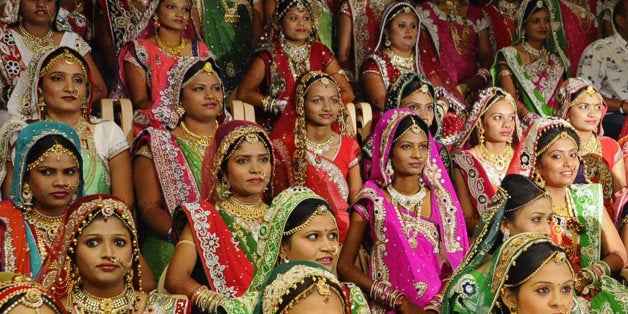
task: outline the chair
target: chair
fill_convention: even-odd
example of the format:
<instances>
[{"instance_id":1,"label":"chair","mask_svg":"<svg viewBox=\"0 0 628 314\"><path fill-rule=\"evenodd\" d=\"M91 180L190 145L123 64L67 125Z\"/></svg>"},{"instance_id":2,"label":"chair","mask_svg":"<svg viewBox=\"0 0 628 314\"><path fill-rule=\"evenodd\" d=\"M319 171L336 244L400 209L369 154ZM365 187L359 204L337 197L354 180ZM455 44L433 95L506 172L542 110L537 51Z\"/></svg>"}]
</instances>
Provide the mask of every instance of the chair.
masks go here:
<instances>
[{"instance_id":1,"label":"chair","mask_svg":"<svg viewBox=\"0 0 628 314\"><path fill-rule=\"evenodd\" d=\"M252 105L239 100L233 100L230 102L232 115L234 120L245 120L253 122L256 122L255 115L255 109Z\"/></svg>"},{"instance_id":2,"label":"chair","mask_svg":"<svg viewBox=\"0 0 628 314\"><path fill-rule=\"evenodd\" d=\"M356 110L356 123L358 138L361 143L370 133L372 125L373 114L372 113L372 109L369 103L364 102L360 102L355 106Z\"/></svg>"},{"instance_id":3,"label":"chair","mask_svg":"<svg viewBox=\"0 0 628 314\"><path fill-rule=\"evenodd\" d=\"M121 127L130 144L134 139L133 130L133 107L130 99L122 98L124 99L111 99L108 98L100 100L100 106L101 118L104 120L108 120L113 121Z\"/></svg>"},{"instance_id":4,"label":"chair","mask_svg":"<svg viewBox=\"0 0 628 314\"><path fill-rule=\"evenodd\" d=\"M355 104L351 103L349 103L345 105L345 109L348 116L349 121L350 125L349 125L352 129L352 135L353 133L356 137L358 133L356 122L356 111Z\"/></svg>"}]
</instances>

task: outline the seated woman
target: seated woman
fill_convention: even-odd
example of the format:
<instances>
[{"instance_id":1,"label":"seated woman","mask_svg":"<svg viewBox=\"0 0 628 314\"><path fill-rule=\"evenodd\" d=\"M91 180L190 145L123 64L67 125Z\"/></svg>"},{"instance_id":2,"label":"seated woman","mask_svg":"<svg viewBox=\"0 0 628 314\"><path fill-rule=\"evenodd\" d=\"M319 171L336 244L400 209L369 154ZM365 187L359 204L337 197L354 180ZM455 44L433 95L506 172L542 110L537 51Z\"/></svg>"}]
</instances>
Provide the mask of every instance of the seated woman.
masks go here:
<instances>
[{"instance_id":1,"label":"seated woman","mask_svg":"<svg viewBox=\"0 0 628 314\"><path fill-rule=\"evenodd\" d=\"M50 47L68 47L78 51L85 60L90 73L93 84L93 99L97 100L107 96L107 90L104 81L98 70L90 53L91 47L77 34L72 32L60 31L55 23L62 1L47 1L41 2L26 0L6 0L0 19L0 44L3 48L0 53L0 87L2 91L0 103L7 104L13 89L18 82L18 78L24 73L32 62L33 55L43 48ZM2 119L0 125L6 120Z\"/></svg>"},{"instance_id":2,"label":"seated woman","mask_svg":"<svg viewBox=\"0 0 628 314\"><path fill-rule=\"evenodd\" d=\"M138 34L129 34L130 41L123 46L119 54L119 62L120 78L127 97L131 99L135 111L134 126L135 134L151 124L155 118L151 109L157 104L162 87L166 86L168 79L167 72L179 57L188 56L195 56L207 59L211 54L206 45L197 37L190 14L193 3L189 0L154 0L145 9L141 22L137 26Z\"/></svg>"},{"instance_id":3,"label":"seated woman","mask_svg":"<svg viewBox=\"0 0 628 314\"><path fill-rule=\"evenodd\" d=\"M4 166L13 146L14 136L31 120L51 120L65 123L73 127L81 140L81 154L83 158L84 190L86 194L111 193L118 196L131 206L134 201L132 182L130 177L131 165L126 138L120 127L112 121L106 121L91 117L91 82L86 61L78 52L66 47L46 48L38 52L29 66L26 79L20 81L16 87L9 103L12 116L8 124L3 127L0 149L0 167ZM10 184L10 173L7 166L7 175L4 182L3 193Z\"/></svg>"},{"instance_id":4,"label":"seated woman","mask_svg":"<svg viewBox=\"0 0 628 314\"><path fill-rule=\"evenodd\" d=\"M273 129L278 116L293 99L298 78L308 71L322 71L334 77L341 89L342 100L346 103L353 101L354 95L347 79L340 71L340 67L334 56L333 52L319 41L310 3L303 0L283 0L278 3L270 23L271 30L267 40L258 50L236 93L236 98L253 105L264 112L262 123L268 130Z\"/></svg>"},{"instance_id":5,"label":"seated woman","mask_svg":"<svg viewBox=\"0 0 628 314\"><path fill-rule=\"evenodd\" d=\"M574 268L565 251L551 242L549 238L536 233L523 233L512 237L504 243L498 252L495 265L491 270L491 278L493 278L490 288L493 297L486 313L517 313L588 313L587 309L582 311L574 302L573 291L577 280L574 273Z\"/></svg>"},{"instance_id":6,"label":"seated woman","mask_svg":"<svg viewBox=\"0 0 628 314\"><path fill-rule=\"evenodd\" d=\"M9 194L10 200L0 203L0 240L5 244L0 255L0 271L17 273L32 277L38 276L44 262L48 259L56 258L59 243L53 239L62 229L63 217L67 210L69 204L82 195L82 159L79 151L80 141L75 131L66 124L48 121L40 121L27 126L18 134L13 175Z\"/></svg>"},{"instance_id":7,"label":"seated woman","mask_svg":"<svg viewBox=\"0 0 628 314\"><path fill-rule=\"evenodd\" d=\"M272 202L261 226L266 232L260 236L258 243L258 259L255 266L255 275L247 293L240 298L223 301L220 305L227 313L246 313L251 312L268 277L275 267L293 260L305 260L318 263L331 272L339 251L338 228L331 208L327 202L307 187L290 187L275 197ZM366 299L359 288L351 283L341 283L344 293L351 306L351 313L370 313Z\"/></svg>"},{"instance_id":8,"label":"seated woman","mask_svg":"<svg viewBox=\"0 0 628 314\"><path fill-rule=\"evenodd\" d=\"M574 184L579 164L579 155L580 139L576 131L565 120L549 117L538 119L529 129L527 134L517 147L508 172L527 176L550 193L555 225L552 229L552 237L555 243L564 248L577 273L577 282L576 287L578 295L589 297L594 311L598 311L602 308L607 308L614 312L625 312L628 308L628 304L622 301L627 295L628 290L608 276L619 273L626 265L626 250L610 217L603 205L602 190L600 184Z\"/></svg>"},{"instance_id":9,"label":"seated woman","mask_svg":"<svg viewBox=\"0 0 628 314\"><path fill-rule=\"evenodd\" d=\"M273 149L267 134L261 127L251 122L243 121L231 121L217 127L215 139L209 146L205 155L203 171L204 185L200 202L183 204L175 213L173 221L173 231L176 235L175 240L176 245L174 254L166 272L165 287L169 292L186 295L195 305L195 311L208 308L205 302L212 301L213 311L223 299L240 296L249 288L255 271L254 264L257 259L257 242L261 234L260 225L268 207L265 198L270 199L272 190L264 194L273 175Z\"/></svg>"},{"instance_id":10,"label":"seated woman","mask_svg":"<svg viewBox=\"0 0 628 314\"><path fill-rule=\"evenodd\" d=\"M336 0L314 0L307 3L310 4L313 16L316 17L316 24L317 32L321 42L329 49L333 49L332 41L334 36L334 29L335 23L334 18L337 10L336 5L338 4ZM264 15L268 21L272 20L273 13L274 13L277 6L278 0L263 0L264 11Z\"/></svg>"},{"instance_id":11,"label":"seated woman","mask_svg":"<svg viewBox=\"0 0 628 314\"><path fill-rule=\"evenodd\" d=\"M560 11L562 16L563 25L565 32L565 49L566 55L572 67L575 69L580 62L581 56L586 47L598 39L598 21L603 21L601 13L602 9L602 4L609 1L584 0L556 0L555 4ZM577 75L574 70L572 76ZM599 18L595 14L600 14Z\"/></svg>"},{"instance_id":12,"label":"seated woman","mask_svg":"<svg viewBox=\"0 0 628 314\"><path fill-rule=\"evenodd\" d=\"M138 202L139 217L144 227L142 250L150 266L153 274L160 276L173 254L175 246L168 241L168 233L172 225L172 215L176 207L183 203L200 201L202 163L206 148L213 139L218 125L218 119L222 120L224 98L222 82L212 59L206 61L193 57L181 57L168 72L168 86L164 88L160 99L154 107L161 114L154 116L159 119L162 127L149 127L141 132L134 143L133 179Z\"/></svg>"},{"instance_id":13,"label":"seated woman","mask_svg":"<svg viewBox=\"0 0 628 314\"><path fill-rule=\"evenodd\" d=\"M493 254L498 251L503 242L511 236L524 232L536 232L549 236L551 229L552 215L551 200L549 194L524 176L516 174L509 174L504 177L483 214L480 222L474 233L474 241L463 261L455 271L445 293L442 313L487 313L493 298L489 285L492 279L489 275L495 265L495 260L498 256Z\"/></svg>"},{"instance_id":14,"label":"seated woman","mask_svg":"<svg viewBox=\"0 0 628 314\"><path fill-rule=\"evenodd\" d=\"M338 272L341 279L355 283L364 291L369 291L373 302L372 309L376 312L438 309L442 300L443 284L460 263L468 248L463 213L450 180L437 152L436 146L425 123L409 109L400 108L387 111L378 122L374 135L373 168L370 181L365 184L359 194L351 212L351 225L338 262ZM370 255L369 276L353 265L362 242Z\"/></svg>"},{"instance_id":15,"label":"seated woman","mask_svg":"<svg viewBox=\"0 0 628 314\"><path fill-rule=\"evenodd\" d=\"M341 243L343 242L349 225L349 218L346 212L362 184L359 163L360 148L354 139L345 135L343 112L344 107L340 95L341 89L331 76L322 72L310 71L300 78L293 104L287 108L273 131L276 135L273 139L278 167L273 185L274 191L279 192L290 186L306 186L325 199L329 201L338 222Z\"/></svg>"},{"instance_id":16,"label":"seated woman","mask_svg":"<svg viewBox=\"0 0 628 314\"><path fill-rule=\"evenodd\" d=\"M260 294L254 313L268 314L291 313L351 313L351 307L347 299L343 288L333 273L316 263L307 261L291 261L280 265L273 269Z\"/></svg>"},{"instance_id":17,"label":"seated woman","mask_svg":"<svg viewBox=\"0 0 628 314\"><path fill-rule=\"evenodd\" d=\"M600 94L590 81L579 77L566 79L559 90L556 98L559 106L554 115L569 121L578 134L581 143L579 154L584 157L584 163L587 168L600 168L604 165L608 168L601 171L605 176L601 175L597 180L591 180L595 183L603 183L605 204L613 218L618 217L619 213L614 213L612 205L612 197L615 192L621 191L626 185L626 171L619 144L612 138L603 136L602 120L607 110L607 106ZM608 170L612 171L610 176Z\"/></svg>"},{"instance_id":18,"label":"seated woman","mask_svg":"<svg viewBox=\"0 0 628 314\"><path fill-rule=\"evenodd\" d=\"M66 313L65 308L44 289L41 285L30 278L23 275L11 273L0 273L0 312L7 314L12 314L29 313L34 310L37 313L50 313L59 314Z\"/></svg>"},{"instance_id":19,"label":"seated woman","mask_svg":"<svg viewBox=\"0 0 628 314\"><path fill-rule=\"evenodd\" d=\"M121 200L111 195L98 194L87 196L78 200L71 206L65 219L65 232L57 235L56 240L62 244L59 257L45 265L46 270L41 279L44 286L72 313L190 313L188 301L156 293L149 294L140 290L141 282L140 257L136 227L131 209Z\"/></svg>"},{"instance_id":20,"label":"seated woman","mask_svg":"<svg viewBox=\"0 0 628 314\"><path fill-rule=\"evenodd\" d=\"M516 100L518 115L528 126L532 124L534 115L527 115L531 113L547 116L551 115L557 106L554 101L554 96L563 80L569 77L569 64L564 52L564 36L560 13L548 0L524 0L520 6L515 19L515 35L512 45L498 51L492 71L495 86L501 87L512 95L517 95ZM553 28L559 26L558 30Z\"/></svg>"},{"instance_id":21,"label":"seated woman","mask_svg":"<svg viewBox=\"0 0 628 314\"><path fill-rule=\"evenodd\" d=\"M491 87L480 92L479 96L470 113L460 141L457 145L458 151L453 155L455 180L455 185L465 216L467 231L472 233L482 214L486 209L489 201L493 196L505 175L513 155L513 145L517 145L521 134L519 127L519 121L516 114L516 106L513 97L501 88Z\"/></svg>"}]
</instances>

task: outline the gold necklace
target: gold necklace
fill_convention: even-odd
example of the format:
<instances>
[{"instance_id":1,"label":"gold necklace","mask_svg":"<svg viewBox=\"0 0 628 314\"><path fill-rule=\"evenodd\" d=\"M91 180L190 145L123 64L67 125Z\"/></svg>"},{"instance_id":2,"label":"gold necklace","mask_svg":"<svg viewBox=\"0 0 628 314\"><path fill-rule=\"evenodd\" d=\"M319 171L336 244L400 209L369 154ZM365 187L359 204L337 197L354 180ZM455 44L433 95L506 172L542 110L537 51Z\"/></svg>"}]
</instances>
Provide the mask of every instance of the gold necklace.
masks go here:
<instances>
[{"instance_id":1,"label":"gold necklace","mask_svg":"<svg viewBox=\"0 0 628 314\"><path fill-rule=\"evenodd\" d=\"M33 36L23 27L23 23L18 26L19 33L23 36L23 40L28 49L34 53L45 47L52 46L53 44L53 38L54 34L53 30L49 27L48 32L42 37Z\"/></svg>"},{"instance_id":2,"label":"gold necklace","mask_svg":"<svg viewBox=\"0 0 628 314\"><path fill-rule=\"evenodd\" d=\"M181 127L184 134L186 138L187 139L201 146L206 147L208 146L216 131L218 124L217 120L216 122L215 120L216 126L210 135L203 136L195 133L188 129L184 121L181 121Z\"/></svg>"},{"instance_id":3,"label":"gold necklace","mask_svg":"<svg viewBox=\"0 0 628 314\"><path fill-rule=\"evenodd\" d=\"M127 283L123 292L120 294L111 298L103 298L95 296L79 288L71 292L69 303L76 309L78 313L84 313L121 314L125 314L138 311L137 305L140 298L135 292L131 286Z\"/></svg>"},{"instance_id":4,"label":"gold necklace","mask_svg":"<svg viewBox=\"0 0 628 314\"><path fill-rule=\"evenodd\" d=\"M223 209L233 216L249 220L258 220L262 218L268 209L268 205L264 203L261 197L257 202L249 203L243 202L232 196L219 203L219 207Z\"/></svg>"},{"instance_id":5,"label":"gold necklace","mask_svg":"<svg viewBox=\"0 0 628 314\"><path fill-rule=\"evenodd\" d=\"M187 41L183 38L180 39L180 44L176 46L169 46L163 42L160 38L158 34L155 35L155 40L157 44L161 49L172 57L176 57L180 56L187 43Z\"/></svg>"},{"instance_id":6,"label":"gold necklace","mask_svg":"<svg viewBox=\"0 0 628 314\"><path fill-rule=\"evenodd\" d=\"M500 13L501 13L503 18L507 17L513 19L519 6L519 2L514 2L510 3L505 0L500 0L495 7L497 8Z\"/></svg>"},{"instance_id":7,"label":"gold necklace","mask_svg":"<svg viewBox=\"0 0 628 314\"><path fill-rule=\"evenodd\" d=\"M462 56L468 48L469 34L471 26L470 27L469 22L465 15L459 14L457 6L455 2L457 0L446 0L445 3L447 20L449 24L452 37L456 51ZM462 27L463 29L462 36L460 36L456 27L456 18L458 15L462 20Z\"/></svg>"},{"instance_id":8,"label":"gold necklace","mask_svg":"<svg viewBox=\"0 0 628 314\"><path fill-rule=\"evenodd\" d=\"M64 214L56 216L49 216L42 213L38 210L34 208L31 208L25 212L25 218L29 224L33 226L37 239L36 238L37 245L40 255L43 261L47 256L47 247L51 247L57 232L63 220Z\"/></svg>"},{"instance_id":9,"label":"gold necklace","mask_svg":"<svg viewBox=\"0 0 628 314\"><path fill-rule=\"evenodd\" d=\"M308 71L310 67L310 53L311 45L307 42L299 46L292 44L285 40L283 40L281 44L283 50L288 58L290 68L294 77L297 78L302 74Z\"/></svg>"},{"instance_id":10,"label":"gold necklace","mask_svg":"<svg viewBox=\"0 0 628 314\"><path fill-rule=\"evenodd\" d=\"M402 57L396 54L393 50L389 48L388 51L388 55L390 59L392 65L399 69L400 69L401 72L408 71L414 71L416 63L415 61L414 54L408 57Z\"/></svg>"},{"instance_id":11,"label":"gold necklace","mask_svg":"<svg viewBox=\"0 0 628 314\"><path fill-rule=\"evenodd\" d=\"M495 154L488 150L484 144L479 144L479 157L483 160L491 164L500 173L505 171L509 165L514 153L513 149L510 145L506 145L504 149L501 153Z\"/></svg>"},{"instance_id":12,"label":"gold necklace","mask_svg":"<svg viewBox=\"0 0 628 314\"><path fill-rule=\"evenodd\" d=\"M334 133L332 132L329 138L324 141L320 143L316 143L312 141L306 136L305 139L306 144L307 148L308 149L319 155L321 155L330 150L332 144L334 140Z\"/></svg>"},{"instance_id":13,"label":"gold necklace","mask_svg":"<svg viewBox=\"0 0 628 314\"><path fill-rule=\"evenodd\" d=\"M521 46L522 50L531 58L530 63L531 63L542 58L546 57L548 53L545 47L543 45L541 49L537 49L531 46L528 42L524 40Z\"/></svg>"},{"instance_id":14,"label":"gold necklace","mask_svg":"<svg viewBox=\"0 0 628 314\"><path fill-rule=\"evenodd\" d=\"M580 151L581 156L587 155L592 153L600 156L602 155L600 143L599 142L595 135L593 134L585 144L581 146Z\"/></svg>"}]
</instances>

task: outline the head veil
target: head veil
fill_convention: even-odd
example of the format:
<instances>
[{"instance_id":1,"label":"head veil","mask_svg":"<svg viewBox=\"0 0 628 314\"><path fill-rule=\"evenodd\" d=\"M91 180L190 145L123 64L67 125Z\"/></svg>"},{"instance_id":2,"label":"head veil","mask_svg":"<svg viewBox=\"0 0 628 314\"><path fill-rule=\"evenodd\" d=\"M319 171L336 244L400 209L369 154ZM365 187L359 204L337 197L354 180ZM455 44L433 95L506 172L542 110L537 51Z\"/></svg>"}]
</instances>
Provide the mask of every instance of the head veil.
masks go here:
<instances>
[{"instance_id":1,"label":"head veil","mask_svg":"<svg viewBox=\"0 0 628 314\"><path fill-rule=\"evenodd\" d=\"M129 230L133 253L131 269L132 269L132 284L135 290L139 290L140 277L138 237L132 212L124 202L113 195L96 194L81 198L72 204L66 214L64 222L65 227L64 231L58 234L55 242L62 243L62 245L59 257L55 259L49 259L47 265L44 265L40 281L45 288L52 293L55 298L59 299L66 295L72 287L71 284L71 275L67 270L72 270L69 264L72 252L76 252L77 239L83 229L93 221L93 219L101 217L116 217L120 219L125 227ZM73 261L75 267L77 262Z\"/></svg>"},{"instance_id":2,"label":"head veil","mask_svg":"<svg viewBox=\"0 0 628 314\"><path fill-rule=\"evenodd\" d=\"M458 254L450 257L450 261L453 267L457 266L468 246L463 214L455 191L447 173L447 169L442 162L436 144L431 135L427 133L429 145L428 159L422 174L423 181L435 196L438 203L432 206L439 206L439 213L442 223L440 227L440 238L448 254ZM374 132L373 143L373 166L370 180L374 182L381 187L385 187L392 183L392 177L386 173L386 167L394 142L393 137L401 121L408 116L418 116L408 108L397 108L384 113L378 122Z\"/></svg>"},{"instance_id":3,"label":"head veil","mask_svg":"<svg viewBox=\"0 0 628 314\"><path fill-rule=\"evenodd\" d=\"M416 10L413 5L407 2L394 2L389 4L382 15L379 30L379 34L376 46L375 47L374 52L377 52L385 48L385 42L386 38L385 31L387 24L388 26L397 15L402 12L412 13L416 16L417 20L417 36L414 49L414 54L416 65L415 63L416 69L421 69L420 63L419 44L422 25L423 23L421 18Z\"/></svg>"},{"instance_id":4,"label":"head veil","mask_svg":"<svg viewBox=\"0 0 628 314\"><path fill-rule=\"evenodd\" d=\"M275 163L273 149L268 135L262 127L252 122L241 120L234 120L220 125L216 131L214 139L208 146L205 153L202 170L202 178L204 178L202 185L201 198L207 200L212 204L222 200L217 190L223 178L223 173L226 169L222 168L223 162L228 159L230 154L235 148L244 138L248 134L255 134L264 145L268 151L271 161L271 174L269 179L272 183ZM272 198L272 192L269 188L265 195L267 200Z\"/></svg>"},{"instance_id":5,"label":"head veil","mask_svg":"<svg viewBox=\"0 0 628 314\"><path fill-rule=\"evenodd\" d=\"M20 11L20 6L21 0L7 0L4 4L3 10L0 16L0 23L9 25L18 23L19 19ZM60 9L62 4L62 0L55 0L55 8L54 15L55 21ZM51 26L54 31L58 30L55 22Z\"/></svg>"},{"instance_id":6,"label":"head veil","mask_svg":"<svg viewBox=\"0 0 628 314\"><path fill-rule=\"evenodd\" d=\"M312 30L308 41L310 42L321 41L318 32L318 23L319 17L314 15L314 11L312 10L312 6L309 1L301 0L282 0L277 2L276 7L267 25L267 36L264 36L271 42L280 43L283 37L281 27L282 23L282 19L285 15L292 7L296 7L306 9L310 14L312 18Z\"/></svg>"},{"instance_id":7,"label":"head veil","mask_svg":"<svg viewBox=\"0 0 628 314\"><path fill-rule=\"evenodd\" d=\"M126 35L125 42L140 38L142 39L147 38L156 34L153 17L156 13L159 5L163 0L148 0L148 3L145 9L136 25L135 32ZM190 17L186 26L183 31L183 37L189 39L200 39L200 36L198 32L198 26L194 24L193 12L196 8L195 1L188 0L191 7Z\"/></svg>"},{"instance_id":8,"label":"head veil","mask_svg":"<svg viewBox=\"0 0 628 314\"><path fill-rule=\"evenodd\" d=\"M79 163L78 167L79 175L79 183L74 198L77 199L83 195L83 183L82 160L80 152L80 141L76 132L71 127L66 124L52 121L39 121L26 126L19 134L16 145L13 175L9 192L9 197L12 199L15 206L21 209L25 209L25 201L22 195L24 181L28 166L26 161L27 157L39 140L48 135L56 135L61 136L69 140L75 147L76 157Z\"/></svg>"},{"instance_id":9,"label":"head veil","mask_svg":"<svg viewBox=\"0 0 628 314\"><path fill-rule=\"evenodd\" d=\"M516 108L515 101L511 95L503 89L498 87L490 87L481 91L478 96L478 100L474 104L463 127L460 140L456 145L461 149L469 149L473 146L470 140L472 135L480 124L482 123L481 118L490 108L494 104L498 101L505 100L512 104L512 105L515 110L515 122L513 137L513 145L518 145L522 135L520 122L516 114Z\"/></svg>"},{"instance_id":10,"label":"head veil","mask_svg":"<svg viewBox=\"0 0 628 314\"><path fill-rule=\"evenodd\" d=\"M52 297L40 284L29 278L21 274L2 272L0 275L0 308L9 309L16 305L22 305L34 310L38 313L41 306L46 306L52 309L55 314L67 313L60 301Z\"/></svg>"},{"instance_id":11,"label":"head veil","mask_svg":"<svg viewBox=\"0 0 628 314\"><path fill-rule=\"evenodd\" d=\"M591 94L596 93L600 97L603 107L602 106L601 118L603 118L607 111L607 105L600 93L598 89L594 86L592 82L584 78L578 77L567 79L560 87L556 96L558 107L554 115L563 119L568 120L571 107L576 99L575 94L581 91ZM600 120L597 132L597 136L603 135L603 126Z\"/></svg>"}]
</instances>

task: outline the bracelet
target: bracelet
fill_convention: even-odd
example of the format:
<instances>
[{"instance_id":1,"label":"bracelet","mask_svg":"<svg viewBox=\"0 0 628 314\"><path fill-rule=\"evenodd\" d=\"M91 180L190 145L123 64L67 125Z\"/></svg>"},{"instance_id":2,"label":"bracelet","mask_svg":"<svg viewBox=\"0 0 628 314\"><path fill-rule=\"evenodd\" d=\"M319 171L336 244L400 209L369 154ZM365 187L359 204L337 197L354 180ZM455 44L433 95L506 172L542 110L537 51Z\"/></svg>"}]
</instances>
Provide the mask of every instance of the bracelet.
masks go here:
<instances>
[{"instance_id":1,"label":"bracelet","mask_svg":"<svg viewBox=\"0 0 628 314\"><path fill-rule=\"evenodd\" d=\"M619 113L624 114L625 112L624 108L623 108L625 101L626 100L622 100L619 107Z\"/></svg>"},{"instance_id":2,"label":"bracelet","mask_svg":"<svg viewBox=\"0 0 628 314\"><path fill-rule=\"evenodd\" d=\"M195 249L196 245L193 241L187 240L178 240L180 241L176 244L175 248L185 244L186 245L190 245L194 247Z\"/></svg>"},{"instance_id":3,"label":"bracelet","mask_svg":"<svg viewBox=\"0 0 628 314\"><path fill-rule=\"evenodd\" d=\"M270 113L274 115L278 115L280 113L279 102L278 100L269 96L265 96L262 101L263 109L266 112Z\"/></svg>"},{"instance_id":4,"label":"bracelet","mask_svg":"<svg viewBox=\"0 0 628 314\"><path fill-rule=\"evenodd\" d=\"M502 77L507 76L511 76L512 74L513 73L509 70L505 69L499 72L499 76Z\"/></svg>"},{"instance_id":5,"label":"bracelet","mask_svg":"<svg viewBox=\"0 0 628 314\"><path fill-rule=\"evenodd\" d=\"M378 302L387 306L392 309L395 309L397 305L397 302L401 302L401 298L405 296L398 290L392 288L389 283L381 280L376 280L371 286L369 293L369 296L374 300Z\"/></svg>"},{"instance_id":6,"label":"bracelet","mask_svg":"<svg viewBox=\"0 0 628 314\"><path fill-rule=\"evenodd\" d=\"M208 288L206 285L202 285L197 288L197 289L193 294L191 300L194 303L196 303L199 296L204 290L208 290Z\"/></svg>"},{"instance_id":7,"label":"bracelet","mask_svg":"<svg viewBox=\"0 0 628 314\"><path fill-rule=\"evenodd\" d=\"M490 71L484 68L480 68L479 70L478 68L477 75L478 75L482 77L484 79L485 83L488 83L491 77Z\"/></svg>"},{"instance_id":8,"label":"bracelet","mask_svg":"<svg viewBox=\"0 0 628 314\"><path fill-rule=\"evenodd\" d=\"M626 225L628 224L628 215L626 216L621 220L620 224L620 228L622 228Z\"/></svg>"}]
</instances>

